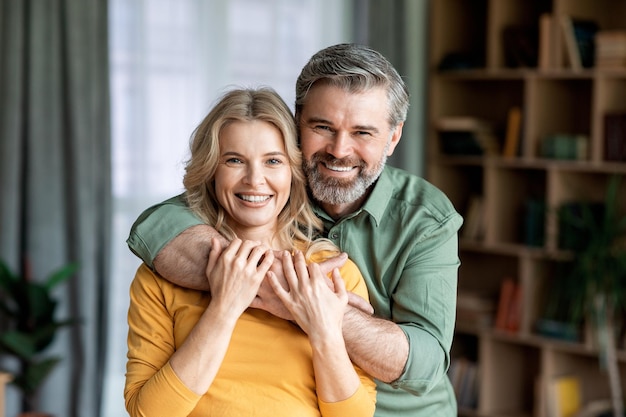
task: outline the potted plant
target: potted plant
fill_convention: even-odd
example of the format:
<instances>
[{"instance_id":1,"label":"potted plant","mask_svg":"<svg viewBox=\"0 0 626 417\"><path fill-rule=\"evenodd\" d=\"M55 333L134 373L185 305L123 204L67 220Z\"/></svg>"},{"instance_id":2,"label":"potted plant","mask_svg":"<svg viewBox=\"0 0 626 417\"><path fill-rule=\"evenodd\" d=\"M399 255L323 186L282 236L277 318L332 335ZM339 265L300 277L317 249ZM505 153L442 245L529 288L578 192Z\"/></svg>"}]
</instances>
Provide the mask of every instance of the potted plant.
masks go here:
<instances>
[{"instance_id":1,"label":"potted plant","mask_svg":"<svg viewBox=\"0 0 626 417\"><path fill-rule=\"evenodd\" d=\"M617 347L616 333L618 329L623 329L624 308L626 300L626 215L620 214L619 200L620 178L616 176L609 181L605 201L601 204L590 202L577 204L574 210L571 205L561 209L559 213L560 240L565 247L573 252L573 258L567 270L570 299L570 316L573 323L579 322L583 318L588 322L587 328L592 329L600 352L600 359L608 374L613 412L616 417L622 417L624 410L620 377L616 353ZM569 240L566 235L574 237Z\"/></svg>"},{"instance_id":2,"label":"potted plant","mask_svg":"<svg viewBox=\"0 0 626 417\"><path fill-rule=\"evenodd\" d=\"M11 383L21 391L23 415L38 415L26 413L37 411L37 401L39 390L43 382L60 360L60 357L45 355L45 350L51 345L59 328L75 323L73 319L57 321L54 316L58 301L52 296L52 289L75 274L77 264L69 264L53 272L42 282L36 282L26 273L21 276L12 273L6 265L0 261L0 323L4 324L0 332L0 353L15 359L17 369L5 371L13 375Z\"/></svg>"}]
</instances>

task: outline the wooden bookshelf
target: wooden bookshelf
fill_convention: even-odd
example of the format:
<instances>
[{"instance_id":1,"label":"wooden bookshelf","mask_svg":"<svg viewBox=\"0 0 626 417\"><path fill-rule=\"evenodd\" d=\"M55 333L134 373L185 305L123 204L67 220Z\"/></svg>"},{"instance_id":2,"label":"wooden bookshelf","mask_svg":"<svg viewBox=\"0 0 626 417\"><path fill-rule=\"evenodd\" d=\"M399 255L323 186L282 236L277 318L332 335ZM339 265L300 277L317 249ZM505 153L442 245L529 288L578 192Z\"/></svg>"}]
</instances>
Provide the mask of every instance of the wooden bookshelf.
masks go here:
<instances>
[{"instance_id":1,"label":"wooden bookshelf","mask_svg":"<svg viewBox=\"0 0 626 417\"><path fill-rule=\"evenodd\" d=\"M430 2L427 161L427 178L447 194L459 212L465 216L471 201L480 196L483 222L480 231L460 240L459 293L479 294L497 304L502 281L512 277L522 289L518 331L497 330L490 320L480 320L480 324L464 323L458 326L453 348L453 356L468 358L479 366L475 405L459 407L460 416L526 416L549 417L545 391L546 382L566 374L578 375L582 383L581 401L585 404L609 397L608 375L600 368L597 348L588 331L572 342L540 335L536 328L551 301L551 285L567 286L556 270L559 264L571 258L571 254L559 248L556 209L565 203L582 200L602 201L609 180L615 173L624 175L620 197L621 210L626 213L626 161L607 160L605 153L605 114L626 113L626 68L571 67L561 16L596 22L599 30L626 30L626 3L608 0L436 0ZM441 145L440 120L457 117L471 118L492 123L502 149L507 148L505 139L512 134L507 124L512 107L522 110L517 150L509 157L491 152L480 155L446 154ZM577 151L569 157L547 157L547 144L558 135L565 135L564 144ZM618 353L623 386L626 381L626 352L623 345ZM540 215L530 218L531 209Z\"/></svg>"}]
</instances>

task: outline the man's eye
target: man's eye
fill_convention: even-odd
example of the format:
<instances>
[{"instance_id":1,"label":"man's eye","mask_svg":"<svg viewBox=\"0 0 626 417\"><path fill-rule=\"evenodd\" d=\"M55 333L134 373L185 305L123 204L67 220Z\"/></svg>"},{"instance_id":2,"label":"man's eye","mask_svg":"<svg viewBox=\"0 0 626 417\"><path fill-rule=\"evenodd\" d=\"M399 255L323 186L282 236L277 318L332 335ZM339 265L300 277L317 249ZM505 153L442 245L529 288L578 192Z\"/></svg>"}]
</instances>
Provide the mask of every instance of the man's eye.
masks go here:
<instances>
[{"instance_id":1,"label":"man's eye","mask_svg":"<svg viewBox=\"0 0 626 417\"><path fill-rule=\"evenodd\" d=\"M315 126L315 128L316 130L329 131L331 130L329 126L323 125L319 125Z\"/></svg>"}]
</instances>

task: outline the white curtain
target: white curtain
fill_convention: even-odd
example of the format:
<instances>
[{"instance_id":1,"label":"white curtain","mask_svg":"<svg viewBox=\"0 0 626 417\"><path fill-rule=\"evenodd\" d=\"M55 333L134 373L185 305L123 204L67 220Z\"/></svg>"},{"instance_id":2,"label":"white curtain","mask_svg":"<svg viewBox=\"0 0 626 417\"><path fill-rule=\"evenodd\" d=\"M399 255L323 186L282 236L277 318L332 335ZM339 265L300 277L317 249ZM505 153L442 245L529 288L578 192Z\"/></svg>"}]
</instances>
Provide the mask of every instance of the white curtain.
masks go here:
<instances>
[{"instance_id":1,"label":"white curtain","mask_svg":"<svg viewBox=\"0 0 626 417\"><path fill-rule=\"evenodd\" d=\"M110 0L109 13L111 91L113 190L113 220L111 292L109 311L108 352L102 416L117 417L125 415L123 396L127 328L128 288L139 262L130 252L125 243L131 224L143 209L181 191L183 170L190 135L217 97L232 86L252 86L267 85L276 89L293 109L295 81L301 68L314 52L327 45L351 40L352 27L349 21L352 2L348 0Z\"/></svg>"}]
</instances>

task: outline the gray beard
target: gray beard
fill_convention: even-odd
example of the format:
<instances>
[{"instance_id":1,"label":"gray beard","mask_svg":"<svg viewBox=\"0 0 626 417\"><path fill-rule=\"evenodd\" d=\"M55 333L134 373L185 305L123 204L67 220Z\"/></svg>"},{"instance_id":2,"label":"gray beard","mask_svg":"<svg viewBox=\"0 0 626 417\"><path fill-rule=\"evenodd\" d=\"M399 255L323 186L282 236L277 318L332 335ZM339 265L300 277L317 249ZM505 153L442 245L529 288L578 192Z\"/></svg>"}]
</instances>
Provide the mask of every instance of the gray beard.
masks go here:
<instances>
[{"instance_id":1,"label":"gray beard","mask_svg":"<svg viewBox=\"0 0 626 417\"><path fill-rule=\"evenodd\" d=\"M380 161L374 166L372 170L366 171L361 163L357 177L353 180L343 180L335 178L324 177L318 169L318 165L321 161L336 160L327 155L314 154L310 161L303 161L303 167L311 192L315 200L322 203L333 205L349 204L357 200L363 196L371 185L378 179L384 168L387 158L387 146Z\"/></svg>"}]
</instances>

